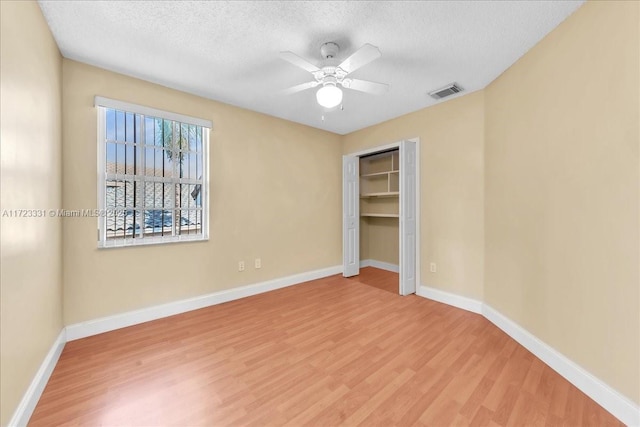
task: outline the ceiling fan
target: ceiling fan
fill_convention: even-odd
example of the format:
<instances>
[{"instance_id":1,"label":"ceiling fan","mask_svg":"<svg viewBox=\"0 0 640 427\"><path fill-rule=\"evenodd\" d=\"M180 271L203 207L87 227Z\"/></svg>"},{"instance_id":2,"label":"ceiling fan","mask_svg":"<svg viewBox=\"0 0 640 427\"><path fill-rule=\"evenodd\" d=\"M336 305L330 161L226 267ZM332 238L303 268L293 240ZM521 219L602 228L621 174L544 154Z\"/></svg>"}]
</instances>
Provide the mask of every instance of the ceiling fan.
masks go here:
<instances>
[{"instance_id":1,"label":"ceiling fan","mask_svg":"<svg viewBox=\"0 0 640 427\"><path fill-rule=\"evenodd\" d=\"M338 65L330 65L339 51L339 46L335 43L329 42L322 45L320 51L323 58L327 61L327 65L320 68L308 62L299 56L289 51L280 53L281 58L313 74L314 80L294 86L284 91L286 95L321 86L316 95L317 100L320 105L329 109L338 106L342 101L343 94L340 86L344 88L378 95L386 92L389 86L386 84L347 77L351 73L381 56L380 49L367 43Z\"/></svg>"}]
</instances>

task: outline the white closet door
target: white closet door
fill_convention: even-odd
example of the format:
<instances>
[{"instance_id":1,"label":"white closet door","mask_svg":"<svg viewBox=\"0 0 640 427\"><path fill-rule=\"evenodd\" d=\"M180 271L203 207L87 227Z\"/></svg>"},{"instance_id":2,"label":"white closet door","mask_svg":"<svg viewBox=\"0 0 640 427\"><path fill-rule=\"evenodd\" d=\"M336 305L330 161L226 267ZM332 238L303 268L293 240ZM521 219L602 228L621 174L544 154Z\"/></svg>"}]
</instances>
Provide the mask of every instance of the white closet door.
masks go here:
<instances>
[{"instance_id":1,"label":"white closet door","mask_svg":"<svg viewBox=\"0 0 640 427\"><path fill-rule=\"evenodd\" d=\"M359 224L360 220L359 215L359 158L355 156L343 156L343 277L349 277L354 276L359 274Z\"/></svg>"},{"instance_id":2,"label":"white closet door","mask_svg":"<svg viewBox=\"0 0 640 427\"><path fill-rule=\"evenodd\" d=\"M402 141L400 148L400 267L400 294L407 295L416 292L416 202L416 143L413 141Z\"/></svg>"}]
</instances>

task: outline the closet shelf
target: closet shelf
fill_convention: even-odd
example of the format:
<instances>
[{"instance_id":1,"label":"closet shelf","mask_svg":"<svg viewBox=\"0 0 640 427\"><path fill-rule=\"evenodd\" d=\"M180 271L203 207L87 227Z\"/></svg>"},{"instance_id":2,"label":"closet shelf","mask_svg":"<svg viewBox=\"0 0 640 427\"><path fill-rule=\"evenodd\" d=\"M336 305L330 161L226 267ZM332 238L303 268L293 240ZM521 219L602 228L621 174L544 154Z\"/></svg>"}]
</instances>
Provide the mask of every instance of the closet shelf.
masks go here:
<instances>
[{"instance_id":1,"label":"closet shelf","mask_svg":"<svg viewBox=\"0 0 640 427\"><path fill-rule=\"evenodd\" d=\"M360 217L378 217L395 218L399 218L399 214L394 214L374 213L361 213Z\"/></svg>"},{"instance_id":2,"label":"closet shelf","mask_svg":"<svg viewBox=\"0 0 640 427\"><path fill-rule=\"evenodd\" d=\"M365 193L360 195L361 198L378 197L397 197L399 196L399 192L376 192L372 193Z\"/></svg>"},{"instance_id":3,"label":"closet shelf","mask_svg":"<svg viewBox=\"0 0 640 427\"><path fill-rule=\"evenodd\" d=\"M397 170L393 170L391 171L387 171L374 173L364 174L360 175L361 178L372 177L381 176L383 175L396 174L400 172Z\"/></svg>"}]
</instances>

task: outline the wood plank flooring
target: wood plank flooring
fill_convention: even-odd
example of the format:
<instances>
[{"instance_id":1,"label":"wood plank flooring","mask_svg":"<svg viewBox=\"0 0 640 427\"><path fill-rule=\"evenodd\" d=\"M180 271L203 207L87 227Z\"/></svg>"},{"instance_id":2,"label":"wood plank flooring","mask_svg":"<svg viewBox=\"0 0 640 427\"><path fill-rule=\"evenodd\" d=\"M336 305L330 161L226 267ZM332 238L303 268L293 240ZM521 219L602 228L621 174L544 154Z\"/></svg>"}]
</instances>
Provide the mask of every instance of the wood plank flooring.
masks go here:
<instances>
[{"instance_id":1,"label":"wood plank flooring","mask_svg":"<svg viewBox=\"0 0 640 427\"><path fill-rule=\"evenodd\" d=\"M394 294L399 295L399 277L398 273L391 272L373 267L360 268L360 275L347 279L350 280L354 280L362 284L370 286L393 293Z\"/></svg>"},{"instance_id":2,"label":"wood plank flooring","mask_svg":"<svg viewBox=\"0 0 640 427\"><path fill-rule=\"evenodd\" d=\"M460 425L495 426L518 425L598 426L621 425L615 418L481 316L412 295L405 297L364 284L360 280L374 281L386 276L397 284L397 275L366 267L358 278L346 279L335 276L67 343L30 422L30 426L247 426L339 426L437 426Z\"/></svg>"}]
</instances>

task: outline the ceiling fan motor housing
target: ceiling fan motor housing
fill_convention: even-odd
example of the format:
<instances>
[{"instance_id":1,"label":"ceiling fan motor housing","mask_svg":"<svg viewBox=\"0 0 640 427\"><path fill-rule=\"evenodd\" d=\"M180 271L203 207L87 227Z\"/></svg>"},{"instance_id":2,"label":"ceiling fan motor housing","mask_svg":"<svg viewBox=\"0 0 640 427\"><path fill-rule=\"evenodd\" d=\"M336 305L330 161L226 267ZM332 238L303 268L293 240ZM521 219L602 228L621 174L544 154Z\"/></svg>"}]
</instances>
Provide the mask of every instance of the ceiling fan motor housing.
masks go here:
<instances>
[{"instance_id":1,"label":"ceiling fan motor housing","mask_svg":"<svg viewBox=\"0 0 640 427\"><path fill-rule=\"evenodd\" d=\"M338 79L333 75L325 75L321 82L323 85L324 86L330 85L335 86L339 83Z\"/></svg>"}]
</instances>

